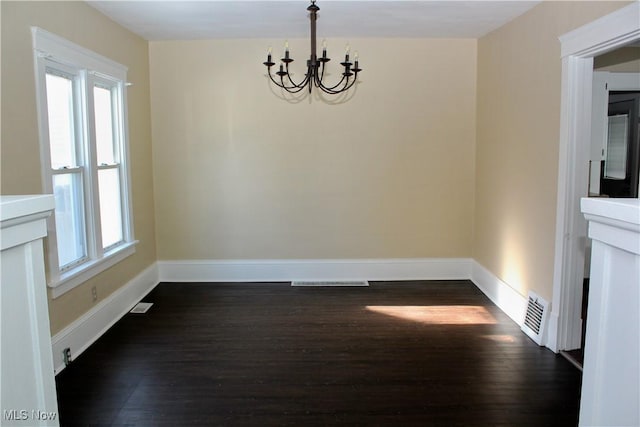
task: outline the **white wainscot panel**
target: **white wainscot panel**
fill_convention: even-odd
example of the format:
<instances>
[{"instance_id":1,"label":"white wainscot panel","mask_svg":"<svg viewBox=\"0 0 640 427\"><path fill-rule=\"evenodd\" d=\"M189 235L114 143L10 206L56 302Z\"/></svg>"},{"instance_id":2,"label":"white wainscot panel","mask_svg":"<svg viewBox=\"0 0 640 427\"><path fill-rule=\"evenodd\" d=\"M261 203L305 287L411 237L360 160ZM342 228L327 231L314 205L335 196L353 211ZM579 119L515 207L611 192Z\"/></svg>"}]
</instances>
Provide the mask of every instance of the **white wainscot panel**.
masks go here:
<instances>
[{"instance_id":1,"label":"white wainscot panel","mask_svg":"<svg viewBox=\"0 0 640 427\"><path fill-rule=\"evenodd\" d=\"M581 404L579 426L640 426L640 199L582 199L582 210L589 223L589 236L593 242L585 350Z\"/></svg>"},{"instance_id":2,"label":"white wainscot panel","mask_svg":"<svg viewBox=\"0 0 640 427\"><path fill-rule=\"evenodd\" d=\"M2 196L0 204L1 280L0 284L1 314L1 355L0 426L59 426L51 345L42 238L46 235L46 218L54 207L53 195L34 196Z\"/></svg>"}]
</instances>

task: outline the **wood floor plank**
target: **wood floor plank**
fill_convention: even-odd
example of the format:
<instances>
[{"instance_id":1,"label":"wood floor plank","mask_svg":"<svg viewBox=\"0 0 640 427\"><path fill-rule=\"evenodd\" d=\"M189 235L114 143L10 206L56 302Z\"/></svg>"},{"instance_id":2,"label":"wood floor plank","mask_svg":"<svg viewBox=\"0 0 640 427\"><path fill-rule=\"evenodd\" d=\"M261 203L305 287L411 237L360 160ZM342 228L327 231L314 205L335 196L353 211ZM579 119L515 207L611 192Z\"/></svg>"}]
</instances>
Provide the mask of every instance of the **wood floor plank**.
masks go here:
<instances>
[{"instance_id":1,"label":"wood floor plank","mask_svg":"<svg viewBox=\"0 0 640 427\"><path fill-rule=\"evenodd\" d=\"M208 284L162 283L143 300L155 303L147 314L128 314L56 378L62 425L143 426L220 425L239 426L300 425L505 426L577 426L580 373L563 358L537 346L469 281L415 281L411 282L372 282L370 287L292 287L285 283Z\"/></svg>"}]
</instances>

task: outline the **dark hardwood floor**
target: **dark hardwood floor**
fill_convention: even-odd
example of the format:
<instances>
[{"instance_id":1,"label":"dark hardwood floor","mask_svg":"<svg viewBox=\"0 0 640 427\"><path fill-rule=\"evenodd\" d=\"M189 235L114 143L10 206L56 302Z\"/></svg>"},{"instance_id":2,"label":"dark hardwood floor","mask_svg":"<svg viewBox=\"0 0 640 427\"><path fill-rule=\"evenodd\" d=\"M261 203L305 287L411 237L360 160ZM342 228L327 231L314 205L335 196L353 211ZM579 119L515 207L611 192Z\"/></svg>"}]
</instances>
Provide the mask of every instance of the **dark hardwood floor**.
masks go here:
<instances>
[{"instance_id":1,"label":"dark hardwood floor","mask_svg":"<svg viewBox=\"0 0 640 427\"><path fill-rule=\"evenodd\" d=\"M146 315L128 314L56 377L61 424L65 426L265 426L276 425L309 426L319 425L408 426L577 426L581 373L566 360L535 344L469 281L432 281L424 282L373 282L369 288L290 287L288 283L232 284L161 283L143 301L155 303Z\"/></svg>"}]
</instances>

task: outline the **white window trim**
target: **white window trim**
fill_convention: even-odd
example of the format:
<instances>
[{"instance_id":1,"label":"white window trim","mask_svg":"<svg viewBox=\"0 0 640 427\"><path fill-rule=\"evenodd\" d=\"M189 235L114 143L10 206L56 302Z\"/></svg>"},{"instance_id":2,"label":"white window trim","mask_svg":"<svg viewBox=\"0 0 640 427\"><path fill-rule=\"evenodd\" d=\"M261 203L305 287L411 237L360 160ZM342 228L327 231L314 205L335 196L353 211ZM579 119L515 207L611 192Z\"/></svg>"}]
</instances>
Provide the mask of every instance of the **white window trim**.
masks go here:
<instances>
[{"instance_id":1,"label":"white window trim","mask_svg":"<svg viewBox=\"0 0 640 427\"><path fill-rule=\"evenodd\" d=\"M119 162L123 172L121 181L123 212L123 228L124 242L113 248L102 248L101 237L92 225L95 221L87 217L88 241L88 255L90 260L68 270L60 271L56 246L55 217L50 217L48 221L48 233L51 238L47 239L48 265L48 285L52 290L53 299L58 297L133 254L138 241L134 239L131 191L131 174L129 164L127 101L125 85L127 74L127 67L37 27L31 27L33 45L36 86L36 96L42 170L42 185L45 193L53 193L52 174L50 163L46 101L45 69L50 61L77 69L81 69L88 86L100 81L109 80L121 85L120 89L123 121L120 129L122 145ZM99 217L99 207L96 200L85 201L87 216ZM88 123L89 128L84 131L90 134L94 132L93 123ZM97 195L97 188L92 188L91 192ZM91 100L93 94L87 94ZM93 186L97 186L96 179Z\"/></svg>"},{"instance_id":2,"label":"white window trim","mask_svg":"<svg viewBox=\"0 0 640 427\"><path fill-rule=\"evenodd\" d=\"M52 297L56 298L85 282L91 278L123 260L129 256L135 253L135 245L139 242L134 240L121 245L114 249L105 253L103 257L99 259L93 259L77 267L61 273L58 281L55 285L48 283L52 290Z\"/></svg>"}]
</instances>

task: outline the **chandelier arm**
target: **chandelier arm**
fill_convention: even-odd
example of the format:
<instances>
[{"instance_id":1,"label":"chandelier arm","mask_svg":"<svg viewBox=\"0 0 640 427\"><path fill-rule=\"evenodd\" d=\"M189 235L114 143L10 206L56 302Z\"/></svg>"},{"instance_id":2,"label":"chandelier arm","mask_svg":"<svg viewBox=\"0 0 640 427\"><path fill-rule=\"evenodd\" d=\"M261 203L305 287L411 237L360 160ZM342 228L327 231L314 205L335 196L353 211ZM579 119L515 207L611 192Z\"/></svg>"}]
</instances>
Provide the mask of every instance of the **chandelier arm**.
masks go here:
<instances>
[{"instance_id":1,"label":"chandelier arm","mask_svg":"<svg viewBox=\"0 0 640 427\"><path fill-rule=\"evenodd\" d=\"M312 70L311 66L308 66L306 74L304 79L301 85L304 87L305 87L312 84L311 83L315 74L313 68Z\"/></svg>"},{"instance_id":2,"label":"chandelier arm","mask_svg":"<svg viewBox=\"0 0 640 427\"><path fill-rule=\"evenodd\" d=\"M276 85L281 88L285 89L286 87L275 79L270 71L269 70L268 74L271 81Z\"/></svg>"},{"instance_id":3,"label":"chandelier arm","mask_svg":"<svg viewBox=\"0 0 640 427\"><path fill-rule=\"evenodd\" d=\"M320 82L322 81L324 77L325 67L326 62L321 62L321 71L319 76L319 80ZM318 77L316 74L316 78Z\"/></svg>"},{"instance_id":4,"label":"chandelier arm","mask_svg":"<svg viewBox=\"0 0 640 427\"><path fill-rule=\"evenodd\" d=\"M273 77L275 76L270 72L270 69L268 69L268 74L270 79L274 84L282 89L283 89L290 93L294 94L304 89L306 85L303 85L299 86L292 82L293 86L288 86L285 84L283 76L280 76L280 81L279 81Z\"/></svg>"},{"instance_id":5,"label":"chandelier arm","mask_svg":"<svg viewBox=\"0 0 640 427\"><path fill-rule=\"evenodd\" d=\"M353 98L357 92L357 85L351 90L342 92L338 95L329 94L330 98L324 98L325 93L319 90L319 97L325 100L326 103L330 105L338 105L347 102Z\"/></svg>"},{"instance_id":6,"label":"chandelier arm","mask_svg":"<svg viewBox=\"0 0 640 427\"><path fill-rule=\"evenodd\" d=\"M282 87L288 92L292 94L294 94L300 92L305 89L305 86L297 87L295 87L295 89L292 87Z\"/></svg>"},{"instance_id":7,"label":"chandelier arm","mask_svg":"<svg viewBox=\"0 0 640 427\"><path fill-rule=\"evenodd\" d=\"M333 95L337 95L342 93L346 91L345 90L344 87L338 90L333 90L322 87L319 87L323 92L329 94Z\"/></svg>"},{"instance_id":8,"label":"chandelier arm","mask_svg":"<svg viewBox=\"0 0 640 427\"><path fill-rule=\"evenodd\" d=\"M346 91L350 89L350 88L354 86L357 81L357 80L354 75L354 79L347 85L342 89L342 91Z\"/></svg>"},{"instance_id":9,"label":"chandelier arm","mask_svg":"<svg viewBox=\"0 0 640 427\"><path fill-rule=\"evenodd\" d=\"M317 86L327 93L332 93L336 94L341 92L341 91L345 89L335 89L344 84L344 85L348 84L349 79L348 77L343 75L339 82L333 86L325 86L321 80L319 80Z\"/></svg>"},{"instance_id":10,"label":"chandelier arm","mask_svg":"<svg viewBox=\"0 0 640 427\"><path fill-rule=\"evenodd\" d=\"M286 75L289 81L293 86L297 88L302 89L307 86L310 76L310 70L308 67L305 77L301 83L297 84L293 81L289 72L289 68L287 63L286 65Z\"/></svg>"},{"instance_id":11,"label":"chandelier arm","mask_svg":"<svg viewBox=\"0 0 640 427\"><path fill-rule=\"evenodd\" d=\"M343 81L345 77L346 76L342 76L341 80L335 85L332 87L325 86L322 80L323 80L323 75L319 76L317 75L316 74L315 79L316 86L325 90L325 89L332 90L336 87L340 85Z\"/></svg>"},{"instance_id":12,"label":"chandelier arm","mask_svg":"<svg viewBox=\"0 0 640 427\"><path fill-rule=\"evenodd\" d=\"M306 79L300 84L297 84L293 82L287 69L287 74L286 74L289 81L291 82L292 86L287 86L284 82L284 76L281 76L281 80L282 84L278 86L280 86L288 92L294 94L299 92L303 90L306 86L305 81L308 79L304 78Z\"/></svg>"},{"instance_id":13,"label":"chandelier arm","mask_svg":"<svg viewBox=\"0 0 640 427\"><path fill-rule=\"evenodd\" d=\"M349 77L346 77L346 81L343 76L344 83L343 87L339 89L335 89L338 85L335 86L331 88L328 88L323 86L319 87L326 93L331 94L339 94L345 92L351 88L352 87L353 87L357 80L354 77L354 79L350 81Z\"/></svg>"},{"instance_id":14,"label":"chandelier arm","mask_svg":"<svg viewBox=\"0 0 640 427\"><path fill-rule=\"evenodd\" d=\"M357 80L356 76L354 76L354 79L347 85L341 90L346 91L348 90L356 84Z\"/></svg>"},{"instance_id":15,"label":"chandelier arm","mask_svg":"<svg viewBox=\"0 0 640 427\"><path fill-rule=\"evenodd\" d=\"M305 89L305 86L287 86L283 84L278 86L284 89L288 92L292 94L294 94L299 92Z\"/></svg>"},{"instance_id":16,"label":"chandelier arm","mask_svg":"<svg viewBox=\"0 0 640 427\"><path fill-rule=\"evenodd\" d=\"M295 87L287 86L284 82L283 78L281 77L280 82L279 82L275 79L271 73L269 73L269 76L271 80L274 84L280 88L285 90L290 93L294 94L301 91L305 87Z\"/></svg>"}]
</instances>

